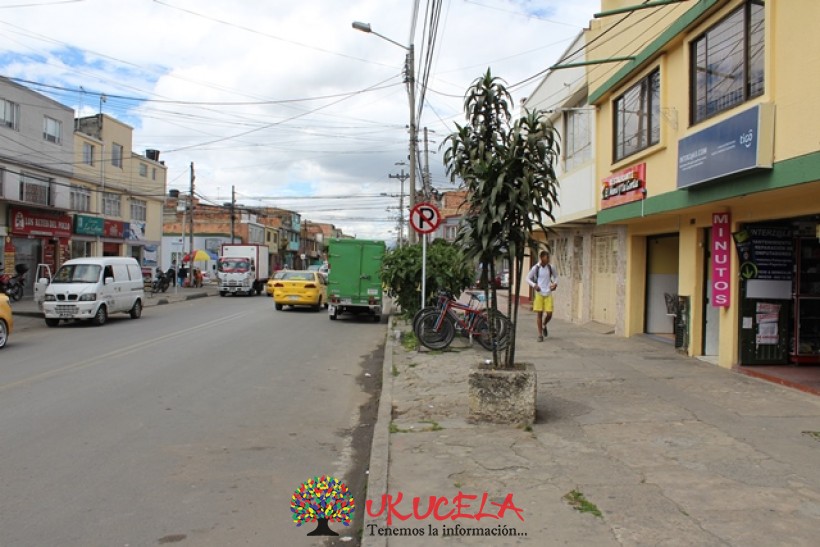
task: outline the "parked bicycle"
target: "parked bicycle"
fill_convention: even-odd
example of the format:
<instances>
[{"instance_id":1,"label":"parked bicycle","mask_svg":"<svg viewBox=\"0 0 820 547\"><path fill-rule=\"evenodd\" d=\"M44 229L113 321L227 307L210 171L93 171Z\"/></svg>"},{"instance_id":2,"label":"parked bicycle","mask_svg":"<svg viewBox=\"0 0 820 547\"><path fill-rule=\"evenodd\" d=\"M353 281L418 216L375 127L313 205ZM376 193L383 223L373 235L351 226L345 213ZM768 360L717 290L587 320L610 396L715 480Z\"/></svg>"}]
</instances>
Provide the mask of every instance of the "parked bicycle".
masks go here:
<instances>
[{"instance_id":1,"label":"parked bicycle","mask_svg":"<svg viewBox=\"0 0 820 547\"><path fill-rule=\"evenodd\" d=\"M476 338L483 347L489 350L493 348L487 310L474 304L483 305L483 300L474 293L469 293L471 297L469 305L459 302L450 293L440 293L437 305L424 308L417 313L413 320L414 331L421 344L430 349L443 349L450 345L457 332ZM497 311L493 314L495 326L495 345L497 349L504 349L508 345L512 326L508 318Z\"/></svg>"}]
</instances>

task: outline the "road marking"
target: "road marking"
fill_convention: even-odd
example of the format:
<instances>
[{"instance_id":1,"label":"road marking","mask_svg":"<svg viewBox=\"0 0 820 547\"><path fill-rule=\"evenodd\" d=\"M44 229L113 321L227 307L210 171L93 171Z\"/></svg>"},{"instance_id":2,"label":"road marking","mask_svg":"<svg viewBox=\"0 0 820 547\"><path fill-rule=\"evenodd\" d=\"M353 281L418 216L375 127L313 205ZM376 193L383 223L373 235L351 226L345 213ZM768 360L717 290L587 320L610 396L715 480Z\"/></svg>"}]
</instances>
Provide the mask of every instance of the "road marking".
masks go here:
<instances>
[{"instance_id":1,"label":"road marking","mask_svg":"<svg viewBox=\"0 0 820 547\"><path fill-rule=\"evenodd\" d=\"M144 341L109 352L78 363L68 365L0 386L0 393L13 388L29 384L68 372L78 371L96 365L113 358L128 355L151 345L191 333L206 327L218 324L250 313L246 311L223 317L181 330Z\"/></svg>"}]
</instances>

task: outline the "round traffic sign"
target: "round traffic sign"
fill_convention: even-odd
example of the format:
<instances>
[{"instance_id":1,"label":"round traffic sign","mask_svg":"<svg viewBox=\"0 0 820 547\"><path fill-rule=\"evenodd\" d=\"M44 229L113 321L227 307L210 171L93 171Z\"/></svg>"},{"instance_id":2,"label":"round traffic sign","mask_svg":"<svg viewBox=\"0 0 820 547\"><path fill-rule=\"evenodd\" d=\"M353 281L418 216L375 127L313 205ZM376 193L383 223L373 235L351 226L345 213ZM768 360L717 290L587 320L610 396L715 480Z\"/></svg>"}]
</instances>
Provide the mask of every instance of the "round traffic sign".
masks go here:
<instances>
[{"instance_id":1,"label":"round traffic sign","mask_svg":"<svg viewBox=\"0 0 820 547\"><path fill-rule=\"evenodd\" d=\"M416 233L425 234L431 233L436 230L441 223L442 219L441 214L437 207L430 203L423 202L415 204L410 213L410 224Z\"/></svg>"}]
</instances>

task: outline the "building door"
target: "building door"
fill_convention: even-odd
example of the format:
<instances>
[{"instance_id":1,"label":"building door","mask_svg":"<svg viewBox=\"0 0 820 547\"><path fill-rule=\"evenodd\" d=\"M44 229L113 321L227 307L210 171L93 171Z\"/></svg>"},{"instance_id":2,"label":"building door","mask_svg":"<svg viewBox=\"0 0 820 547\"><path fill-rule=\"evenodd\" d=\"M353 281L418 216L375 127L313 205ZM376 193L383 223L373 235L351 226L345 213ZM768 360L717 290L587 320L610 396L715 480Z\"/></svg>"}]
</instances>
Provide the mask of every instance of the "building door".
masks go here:
<instances>
[{"instance_id":1,"label":"building door","mask_svg":"<svg viewBox=\"0 0 820 547\"><path fill-rule=\"evenodd\" d=\"M606 324L614 324L616 319L617 255L617 235L612 235L593 236L593 259L592 292L592 320Z\"/></svg>"},{"instance_id":2,"label":"building door","mask_svg":"<svg viewBox=\"0 0 820 547\"><path fill-rule=\"evenodd\" d=\"M719 308L711 306L712 288L711 280L712 276L711 245L711 228L705 230L704 245L705 258L704 263L704 281L703 318L702 333L703 345L702 352L704 356L717 356L719 349Z\"/></svg>"},{"instance_id":3,"label":"building door","mask_svg":"<svg viewBox=\"0 0 820 547\"><path fill-rule=\"evenodd\" d=\"M667 294L677 297L678 291L679 259L679 237L675 235L665 235L647 238L646 308L645 313L645 332L651 334L674 334L674 314L667 309Z\"/></svg>"}]
</instances>

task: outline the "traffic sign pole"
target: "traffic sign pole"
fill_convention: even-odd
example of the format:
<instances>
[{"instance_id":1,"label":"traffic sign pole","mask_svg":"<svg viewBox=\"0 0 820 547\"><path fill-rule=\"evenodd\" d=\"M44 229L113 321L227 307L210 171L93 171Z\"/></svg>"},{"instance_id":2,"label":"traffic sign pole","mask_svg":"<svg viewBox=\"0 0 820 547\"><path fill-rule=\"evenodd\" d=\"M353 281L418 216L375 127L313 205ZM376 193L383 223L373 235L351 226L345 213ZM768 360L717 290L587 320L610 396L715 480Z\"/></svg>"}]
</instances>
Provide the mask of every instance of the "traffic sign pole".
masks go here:
<instances>
[{"instance_id":1,"label":"traffic sign pole","mask_svg":"<svg viewBox=\"0 0 820 547\"><path fill-rule=\"evenodd\" d=\"M426 284L426 266L427 244L427 234L434 232L438 227L442 220L440 211L431 203L422 202L414 205L410 212L410 223L414 230L419 234L422 239L422 269L421 292L421 308L425 308Z\"/></svg>"}]
</instances>

